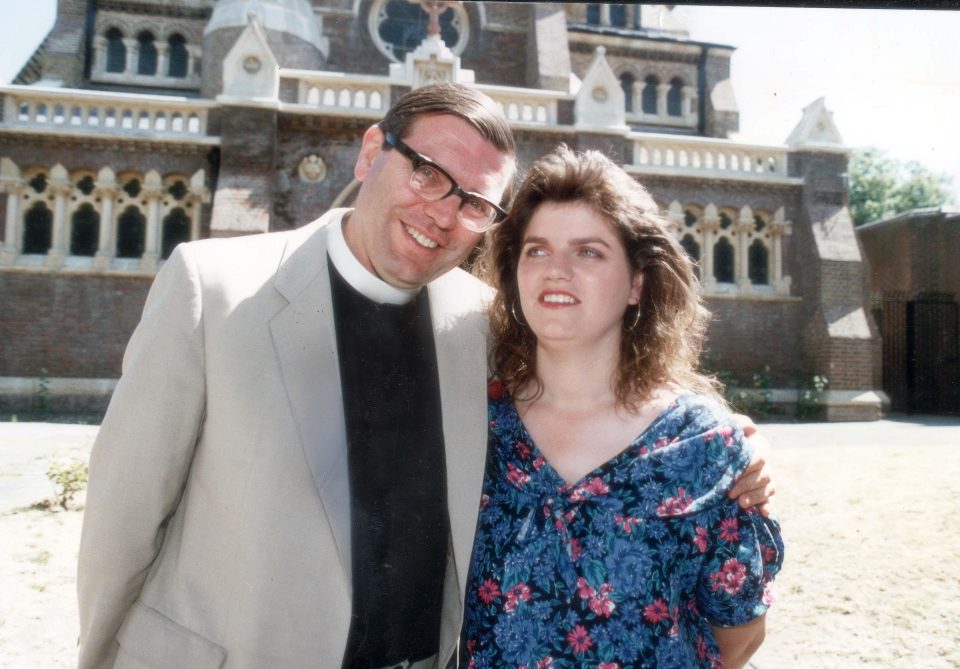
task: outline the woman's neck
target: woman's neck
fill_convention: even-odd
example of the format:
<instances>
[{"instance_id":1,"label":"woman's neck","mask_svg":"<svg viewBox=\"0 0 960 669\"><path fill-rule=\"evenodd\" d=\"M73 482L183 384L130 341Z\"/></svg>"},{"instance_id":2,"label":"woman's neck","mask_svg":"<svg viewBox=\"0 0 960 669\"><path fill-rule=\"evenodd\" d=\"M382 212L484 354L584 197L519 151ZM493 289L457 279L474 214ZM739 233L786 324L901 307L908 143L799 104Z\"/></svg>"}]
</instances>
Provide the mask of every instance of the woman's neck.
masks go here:
<instances>
[{"instance_id":1,"label":"woman's neck","mask_svg":"<svg viewBox=\"0 0 960 669\"><path fill-rule=\"evenodd\" d=\"M537 401L556 407L587 412L597 409L610 407L617 402L614 381L619 352L615 346L595 346L574 348L545 346L537 346L537 377L540 381L542 392Z\"/></svg>"}]
</instances>

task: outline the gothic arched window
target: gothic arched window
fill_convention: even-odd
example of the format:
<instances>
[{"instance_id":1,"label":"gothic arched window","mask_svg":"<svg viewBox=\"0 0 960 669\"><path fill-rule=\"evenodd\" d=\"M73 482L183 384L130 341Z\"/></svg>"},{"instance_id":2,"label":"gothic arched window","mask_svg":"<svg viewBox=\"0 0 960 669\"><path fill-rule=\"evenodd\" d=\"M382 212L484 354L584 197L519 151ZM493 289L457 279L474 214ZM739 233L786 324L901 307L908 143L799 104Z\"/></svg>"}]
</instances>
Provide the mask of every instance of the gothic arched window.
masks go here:
<instances>
[{"instance_id":1,"label":"gothic arched window","mask_svg":"<svg viewBox=\"0 0 960 669\"><path fill-rule=\"evenodd\" d=\"M758 239L751 244L748 251L749 260L748 264L749 278L754 285L765 285L769 284L769 253L767 247Z\"/></svg>"},{"instance_id":2,"label":"gothic arched window","mask_svg":"<svg viewBox=\"0 0 960 669\"><path fill-rule=\"evenodd\" d=\"M106 41L106 71L120 73L125 71L126 67L126 48L123 39L123 34L118 28L111 28L105 33Z\"/></svg>"},{"instance_id":3,"label":"gothic arched window","mask_svg":"<svg viewBox=\"0 0 960 669\"><path fill-rule=\"evenodd\" d=\"M681 239L680 244L690 258L695 264L695 271L698 277L700 276L700 268L699 264L700 256L700 245L692 234L687 234Z\"/></svg>"},{"instance_id":4,"label":"gothic arched window","mask_svg":"<svg viewBox=\"0 0 960 669\"><path fill-rule=\"evenodd\" d=\"M179 34L173 34L169 40L169 53L168 76L180 78L186 77L188 73L189 58L185 38Z\"/></svg>"},{"instance_id":5,"label":"gothic arched window","mask_svg":"<svg viewBox=\"0 0 960 669\"><path fill-rule=\"evenodd\" d=\"M601 6L595 3L587 4L586 13L586 19L588 24L595 25L600 25L601 19Z\"/></svg>"},{"instance_id":6,"label":"gothic arched window","mask_svg":"<svg viewBox=\"0 0 960 669\"><path fill-rule=\"evenodd\" d=\"M670 88L667 95L667 113L671 116L682 116L682 97L683 81L679 78L673 78L670 83Z\"/></svg>"},{"instance_id":7,"label":"gothic arched window","mask_svg":"<svg viewBox=\"0 0 960 669\"><path fill-rule=\"evenodd\" d=\"M145 248L146 219L137 207L131 205L117 218L117 246L116 257L121 258L138 258L142 256Z\"/></svg>"},{"instance_id":8,"label":"gothic arched window","mask_svg":"<svg viewBox=\"0 0 960 669\"><path fill-rule=\"evenodd\" d=\"M155 75L157 72L157 51L153 34L148 31L144 31L139 34L137 38L139 45L139 52L137 73L141 75Z\"/></svg>"},{"instance_id":9,"label":"gothic arched window","mask_svg":"<svg viewBox=\"0 0 960 669\"><path fill-rule=\"evenodd\" d=\"M609 7L610 26L625 27L627 23L626 18L626 7L621 4L614 4Z\"/></svg>"},{"instance_id":10,"label":"gothic arched window","mask_svg":"<svg viewBox=\"0 0 960 669\"><path fill-rule=\"evenodd\" d=\"M644 81L644 87L642 93L642 112L646 114L658 114L658 89L660 82L656 76L650 75Z\"/></svg>"},{"instance_id":11,"label":"gothic arched window","mask_svg":"<svg viewBox=\"0 0 960 669\"><path fill-rule=\"evenodd\" d=\"M629 113L634 111L635 78L631 73L626 72L620 75L620 84L624 92L625 104L625 111Z\"/></svg>"},{"instance_id":12,"label":"gothic arched window","mask_svg":"<svg viewBox=\"0 0 960 669\"><path fill-rule=\"evenodd\" d=\"M24 218L23 241L22 254L47 254L52 244L52 230L53 214L43 201L36 201L26 213Z\"/></svg>"},{"instance_id":13,"label":"gothic arched window","mask_svg":"<svg viewBox=\"0 0 960 669\"><path fill-rule=\"evenodd\" d=\"M167 259L178 244L189 241L190 237L190 221L183 208L177 207L170 212L163 220L162 225L162 242L161 259Z\"/></svg>"},{"instance_id":14,"label":"gothic arched window","mask_svg":"<svg viewBox=\"0 0 960 669\"><path fill-rule=\"evenodd\" d=\"M74 212L71 218L71 232L70 255L79 256L93 256L97 250L100 220L100 215L90 203L84 203Z\"/></svg>"},{"instance_id":15,"label":"gothic arched window","mask_svg":"<svg viewBox=\"0 0 960 669\"><path fill-rule=\"evenodd\" d=\"M717 282L724 283L730 283L734 282L734 249L729 240L725 237L720 237L714 245L713 261L714 265L714 276Z\"/></svg>"}]
</instances>

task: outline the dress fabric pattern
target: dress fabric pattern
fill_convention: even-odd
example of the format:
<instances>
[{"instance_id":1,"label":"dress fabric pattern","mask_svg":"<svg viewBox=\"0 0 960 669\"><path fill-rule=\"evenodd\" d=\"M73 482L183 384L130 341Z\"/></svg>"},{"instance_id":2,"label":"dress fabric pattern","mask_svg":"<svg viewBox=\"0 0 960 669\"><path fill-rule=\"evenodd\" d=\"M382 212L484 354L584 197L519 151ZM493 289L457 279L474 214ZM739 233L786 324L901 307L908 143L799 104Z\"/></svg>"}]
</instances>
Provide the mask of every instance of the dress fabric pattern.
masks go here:
<instances>
[{"instance_id":1,"label":"dress fabric pattern","mask_svg":"<svg viewBox=\"0 0 960 669\"><path fill-rule=\"evenodd\" d=\"M511 397L494 381L489 395L489 449L477 535L468 585L464 645L470 668L521 667L532 669L575 667L687 669L691 667L721 667L720 654L709 625L741 625L763 614L771 603L773 578L783 562L783 545L777 523L725 497L736 477L747 467L749 456L743 436L726 410L709 398L691 392L680 395L624 451L575 483L568 483L547 463L521 422Z\"/></svg>"}]
</instances>

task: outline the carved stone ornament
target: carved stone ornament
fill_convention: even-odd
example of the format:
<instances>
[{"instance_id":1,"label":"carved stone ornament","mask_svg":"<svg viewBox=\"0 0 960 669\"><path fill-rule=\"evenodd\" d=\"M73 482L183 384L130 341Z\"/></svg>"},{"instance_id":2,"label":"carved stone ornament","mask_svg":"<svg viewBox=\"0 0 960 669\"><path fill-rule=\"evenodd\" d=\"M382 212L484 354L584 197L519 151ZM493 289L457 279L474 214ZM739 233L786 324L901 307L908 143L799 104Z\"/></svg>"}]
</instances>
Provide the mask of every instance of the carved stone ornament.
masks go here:
<instances>
[{"instance_id":1,"label":"carved stone ornament","mask_svg":"<svg viewBox=\"0 0 960 669\"><path fill-rule=\"evenodd\" d=\"M327 172L327 168L321 158L314 153L303 158L300 162L298 169L298 174L303 181L314 183L322 181L326 176Z\"/></svg>"},{"instance_id":2,"label":"carved stone ornament","mask_svg":"<svg viewBox=\"0 0 960 669\"><path fill-rule=\"evenodd\" d=\"M255 56L249 56L243 60L243 67L245 71L251 74L255 74L260 70L262 66L261 62L259 58Z\"/></svg>"},{"instance_id":3,"label":"carved stone ornament","mask_svg":"<svg viewBox=\"0 0 960 669\"><path fill-rule=\"evenodd\" d=\"M594 100L601 103L605 102L608 98L608 92L604 87L598 86L593 89L591 93Z\"/></svg>"}]
</instances>

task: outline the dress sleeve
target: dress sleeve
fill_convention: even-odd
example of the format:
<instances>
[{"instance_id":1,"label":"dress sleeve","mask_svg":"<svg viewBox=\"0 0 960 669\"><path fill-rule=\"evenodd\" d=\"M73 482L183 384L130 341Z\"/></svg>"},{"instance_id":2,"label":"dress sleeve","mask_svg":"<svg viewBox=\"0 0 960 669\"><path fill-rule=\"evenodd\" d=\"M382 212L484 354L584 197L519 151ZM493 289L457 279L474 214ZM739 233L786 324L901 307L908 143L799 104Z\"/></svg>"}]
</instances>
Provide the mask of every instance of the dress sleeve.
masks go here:
<instances>
[{"instance_id":1,"label":"dress sleeve","mask_svg":"<svg viewBox=\"0 0 960 669\"><path fill-rule=\"evenodd\" d=\"M742 510L736 500L725 498L730 485L726 484L718 493L716 506L701 513L696 529L698 544L704 554L697 592L698 605L701 613L711 624L728 627L744 624L764 614L773 600L773 578L780 571L784 548L777 521L763 517L755 508ZM731 444L728 430L720 430L718 434L727 433L725 448L730 476L721 477L727 482L742 473L747 451L742 434L737 429Z\"/></svg>"}]
</instances>

